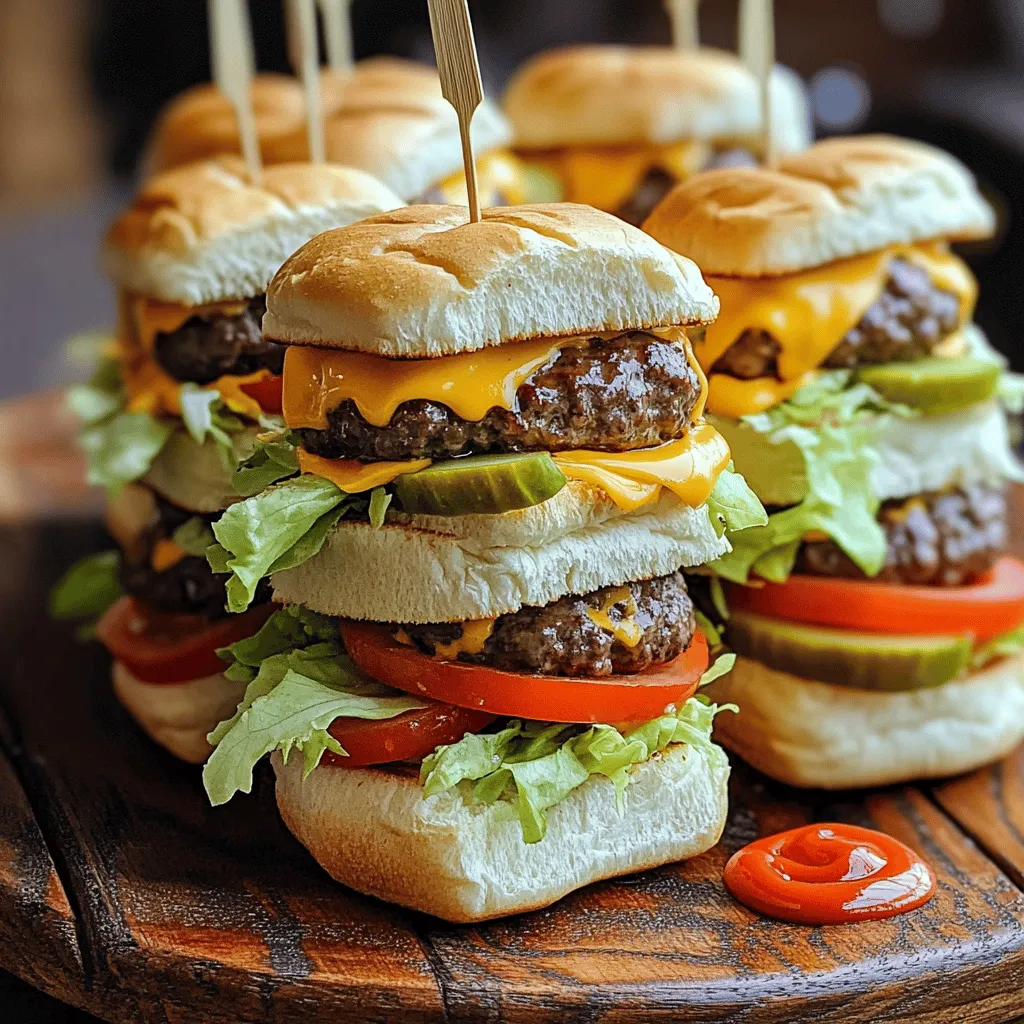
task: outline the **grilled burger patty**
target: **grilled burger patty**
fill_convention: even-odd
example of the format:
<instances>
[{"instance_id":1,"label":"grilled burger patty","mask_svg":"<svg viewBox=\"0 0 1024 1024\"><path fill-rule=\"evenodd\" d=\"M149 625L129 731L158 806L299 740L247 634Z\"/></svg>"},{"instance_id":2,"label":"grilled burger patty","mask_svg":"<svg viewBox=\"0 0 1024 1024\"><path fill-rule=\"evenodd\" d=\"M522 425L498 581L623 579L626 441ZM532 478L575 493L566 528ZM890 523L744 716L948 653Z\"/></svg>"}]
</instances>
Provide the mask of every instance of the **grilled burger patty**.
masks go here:
<instances>
[{"instance_id":1,"label":"grilled burger patty","mask_svg":"<svg viewBox=\"0 0 1024 1024\"><path fill-rule=\"evenodd\" d=\"M543 607L526 607L498 618L480 653L460 653L458 659L507 671L548 675L599 677L614 674L639 672L655 664L671 661L687 648L695 631L693 609L681 571L660 578L601 589L585 596L569 595ZM394 627L424 653L433 656L438 646L450 644L464 635L461 623L410 625ZM587 611L598 612L605 608L612 623L634 621L642 632L635 645L629 646L593 620Z\"/></svg>"},{"instance_id":2,"label":"grilled burger patty","mask_svg":"<svg viewBox=\"0 0 1024 1024\"><path fill-rule=\"evenodd\" d=\"M220 513L202 515L179 508L158 495L153 495L157 498L158 518L144 533L130 551L123 555L120 577L123 589L148 607L158 612L197 614L214 620L226 614L226 584L229 574L214 574L204 556L186 556L160 573L152 567L152 551L159 539L170 538L176 529L191 518L199 518L208 524L219 518ZM264 579L259 584L254 603L263 603L271 599L269 580Z\"/></svg>"},{"instance_id":3,"label":"grilled burger patty","mask_svg":"<svg viewBox=\"0 0 1024 1024\"><path fill-rule=\"evenodd\" d=\"M959 586L970 582L990 568L1004 550L1007 542L1007 502L1003 490L978 487L928 493L884 503L878 517L887 537L886 565L876 579L887 582L915 585ZM830 540L803 544L797 557L796 571L809 574L861 579L865 574Z\"/></svg>"},{"instance_id":4,"label":"grilled burger patty","mask_svg":"<svg viewBox=\"0 0 1024 1024\"><path fill-rule=\"evenodd\" d=\"M176 380L207 384L225 375L244 376L265 368L276 375L282 374L285 346L263 338L261 323L266 307L264 295L250 299L247 310L236 316L219 315L193 316L174 332L156 334L155 358L162 368Z\"/></svg>"},{"instance_id":5,"label":"grilled burger patty","mask_svg":"<svg viewBox=\"0 0 1024 1024\"><path fill-rule=\"evenodd\" d=\"M463 420L444 405L421 399L400 404L386 427L369 425L350 399L328 414L327 430L305 429L299 431L304 449L322 457L390 461L424 458L443 458L473 453L590 448L617 451L646 447L675 439L685 432L700 394L700 382L681 345L636 330L606 341L596 338L583 345L568 346L519 387L512 410L491 409L480 422Z\"/></svg>"},{"instance_id":6,"label":"grilled burger patty","mask_svg":"<svg viewBox=\"0 0 1024 1024\"><path fill-rule=\"evenodd\" d=\"M843 337L824 362L825 367L835 369L899 361L911 361L927 355L959 325L959 301L956 296L935 286L925 270L901 259L893 259L885 289L856 325ZM748 329L716 362L711 371L743 379L777 375L778 343L768 332Z\"/></svg>"}]
</instances>

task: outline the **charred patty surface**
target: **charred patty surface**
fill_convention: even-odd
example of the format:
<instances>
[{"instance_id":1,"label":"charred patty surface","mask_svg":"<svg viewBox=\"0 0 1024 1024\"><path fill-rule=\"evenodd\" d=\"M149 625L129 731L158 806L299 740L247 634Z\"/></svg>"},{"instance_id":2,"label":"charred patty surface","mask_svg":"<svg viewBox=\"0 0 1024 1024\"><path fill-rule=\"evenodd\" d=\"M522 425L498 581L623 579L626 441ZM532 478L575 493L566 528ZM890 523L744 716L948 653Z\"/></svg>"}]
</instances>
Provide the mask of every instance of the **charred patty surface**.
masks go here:
<instances>
[{"instance_id":1,"label":"charred patty surface","mask_svg":"<svg viewBox=\"0 0 1024 1024\"><path fill-rule=\"evenodd\" d=\"M214 574L204 556L186 556L162 572L152 566L153 549L159 540L171 537L175 530L191 518L201 518L209 525L221 514L202 515L184 510L157 495L158 519L147 530L133 550L124 554L121 569L121 583L125 590L148 607L158 612L197 614L214 620L225 615L227 574ZM271 599L269 580L261 580L253 603L263 603Z\"/></svg>"},{"instance_id":2,"label":"charred patty surface","mask_svg":"<svg viewBox=\"0 0 1024 1024\"><path fill-rule=\"evenodd\" d=\"M445 406L424 399L400 404L386 427L374 427L361 416L351 400L329 413L327 430L304 429L300 432L305 450L324 457L387 461L426 458L443 458L472 453L523 451L556 451L586 448L621 451L659 444L680 437L689 424L701 387L683 346L637 330L608 340L594 338L584 345L567 347L519 387L512 410L493 409L480 421L465 421Z\"/></svg>"},{"instance_id":3,"label":"charred patty surface","mask_svg":"<svg viewBox=\"0 0 1024 1024\"><path fill-rule=\"evenodd\" d=\"M155 359L176 380L206 384L226 375L244 376L265 368L278 376L282 373L285 347L263 337L261 323L265 310L265 296L258 296L250 301L247 310L236 316L216 315L192 317L175 331L156 335Z\"/></svg>"},{"instance_id":4,"label":"charred patty surface","mask_svg":"<svg viewBox=\"0 0 1024 1024\"><path fill-rule=\"evenodd\" d=\"M482 650L476 654L460 654L458 659L513 672L552 675L597 677L642 671L650 666L671 661L687 648L695 631L693 609L681 571L669 575L616 588L607 588L582 596L568 596L543 607L526 607L498 618ZM422 652L433 656L438 645L448 645L462 636L462 624L407 625L400 628ZM633 646L624 643L590 616L605 609L612 623L633 622L640 629Z\"/></svg>"},{"instance_id":5,"label":"charred patty surface","mask_svg":"<svg viewBox=\"0 0 1024 1024\"><path fill-rule=\"evenodd\" d=\"M927 355L959 325L959 301L956 296L937 287L923 269L901 259L893 259L885 288L880 296L859 321L841 340L825 361L824 366L835 369L899 361L911 361ZM743 379L777 375L778 342L765 331L748 330L713 364L712 371Z\"/></svg>"},{"instance_id":6,"label":"charred patty surface","mask_svg":"<svg viewBox=\"0 0 1024 1024\"><path fill-rule=\"evenodd\" d=\"M929 492L907 499L885 502L878 517L887 537L886 563L876 580L913 585L958 586L971 582L991 567L1005 549L1008 534L1006 496L1002 490L973 487L940 492ZM796 571L810 574L863 579L863 573L833 541L804 543L798 556Z\"/></svg>"}]
</instances>

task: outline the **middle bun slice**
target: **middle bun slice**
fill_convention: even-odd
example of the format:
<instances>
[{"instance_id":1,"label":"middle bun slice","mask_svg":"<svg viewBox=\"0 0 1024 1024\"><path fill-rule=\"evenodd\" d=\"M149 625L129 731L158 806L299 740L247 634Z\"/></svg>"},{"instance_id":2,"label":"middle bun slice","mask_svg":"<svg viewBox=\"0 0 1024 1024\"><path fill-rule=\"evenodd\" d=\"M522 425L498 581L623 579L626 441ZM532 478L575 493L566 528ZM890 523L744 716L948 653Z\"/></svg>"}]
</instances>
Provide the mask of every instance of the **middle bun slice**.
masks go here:
<instances>
[{"instance_id":1,"label":"middle bun slice","mask_svg":"<svg viewBox=\"0 0 1024 1024\"><path fill-rule=\"evenodd\" d=\"M716 840L724 821L726 762L708 738L715 707L696 695L717 641L700 611L715 560L731 551L728 532L765 522L764 511L732 467L728 444L703 418L706 382L686 333L715 319L718 303L694 264L608 214L570 203L490 209L474 224L459 207L412 207L317 236L284 264L269 287L264 332L285 346L282 432L263 439L243 474L265 486L220 517L210 561L232 575L227 587L231 610L242 611L266 575L284 609L254 638L230 649L234 673L253 680L236 716L217 730L205 779L215 803L249 787L252 766L265 752L303 750L306 772L327 773L308 800L294 771L279 777L278 794L286 822L334 877L355 888L460 921L543 905L586 881L700 852ZM710 796L691 805L700 820L666 824L702 841L667 842L665 827L633 831L623 818L615 859L584 847L573 864L560 853L544 857L544 882L485 863L457 822L486 808L508 822L502 844L544 843L549 811L585 789L601 816L610 803L626 811L641 766L652 807L675 790L680 757ZM424 805L389 822L405 845L426 819L440 823L435 884L366 872L367 848L380 843L381 829L350 809L330 806L375 765L413 763L403 799ZM469 872L486 890L461 903ZM552 829L572 818L567 812L550 816Z\"/></svg>"}]
</instances>

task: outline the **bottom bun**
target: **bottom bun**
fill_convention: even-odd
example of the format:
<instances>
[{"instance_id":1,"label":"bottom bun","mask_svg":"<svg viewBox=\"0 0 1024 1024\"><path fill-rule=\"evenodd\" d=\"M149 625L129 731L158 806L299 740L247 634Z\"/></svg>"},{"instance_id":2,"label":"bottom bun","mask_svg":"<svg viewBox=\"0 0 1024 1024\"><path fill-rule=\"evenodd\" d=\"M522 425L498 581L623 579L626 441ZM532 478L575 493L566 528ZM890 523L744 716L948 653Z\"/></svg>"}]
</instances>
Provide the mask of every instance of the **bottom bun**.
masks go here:
<instances>
[{"instance_id":1,"label":"bottom bun","mask_svg":"<svg viewBox=\"0 0 1024 1024\"><path fill-rule=\"evenodd\" d=\"M700 854L716 844L726 821L729 766L724 753L716 747L710 754L679 744L634 770L619 813L614 786L604 777L593 777L547 812L547 835L537 844L524 843L516 810L508 802L474 806L463 798L469 786L425 799L415 771L322 767L302 781L302 758L294 757L284 766L279 753L273 756L278 807L287 826L335 880L364 893L456 922L478 921L547 906L572 891L597 880L643 870Z\"/></svg>"},{"instance_id":2,"label":"bottom bun","mask_svg":"<svg viewBox=\"0 0 1024 1024\"><path fill-rule=\"evenodd\" d=\"M176 756L191 763L204 763L212 749L205 737L219 722L233 715L245 692L246 684L229 680L221 673L190 681L170 684L155 684L143 682L134 677L123 664L115 661L112 671L113 689L118 698L131 715L152 739Z\"/></svg>"},{"instance_id":3,"label":"bottom bun","mask_svg":"<svg viewBox=\"0 0 1024 1024\"><path fill-rule=\"evenodd\" d=\"M739 704L739 714L717 716L714 737L765 774L794 786L834 789L887 784L952 775L971 770L1004 757L1024 738L1024 655L1018 655L944 685L911 691L891 693L861 690L808 680L772 669L741 656L732 671L705 690L713 701Z\"/></svg>"}]
</instances>

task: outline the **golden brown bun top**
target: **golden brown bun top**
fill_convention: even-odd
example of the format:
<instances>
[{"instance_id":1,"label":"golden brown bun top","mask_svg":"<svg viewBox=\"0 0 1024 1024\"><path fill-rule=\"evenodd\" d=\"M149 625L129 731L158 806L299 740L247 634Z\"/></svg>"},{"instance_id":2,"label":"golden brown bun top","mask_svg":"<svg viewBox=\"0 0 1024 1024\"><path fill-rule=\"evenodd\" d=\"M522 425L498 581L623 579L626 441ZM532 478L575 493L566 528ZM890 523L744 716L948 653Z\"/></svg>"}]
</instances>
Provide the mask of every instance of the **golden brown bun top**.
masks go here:
<instances>
[{"instance_id":1,"label":"golden brown bun top","mask_svg":"<svg viewBox=\"0 0 1024 1024\"><path fill-rule=\"evenodd\" d=\"M170 101L159 117L147 153L147 171L151 173L222 154L241 152L235 109L212 82L189 88ZM297 80L289 76L271 73L260 73L253 79L252 100L261 147L293 132L304 123L305 105L303 91Z\"/></svg>"},{"instance_id":2,"label":"golden brown bun top","mask_svg":"<svg viewBox=\"0 0 1024 1024\"><path fill-rule=\"evenodd\" d=\"M580 204L542 204L486 209L480 223L468 223L466 207L415 205L317 236L286 261L269 286L263 328L266 336L291 343L343 348L396 357L422 358L464 352L519 339L706 322L717 316L717 301L694 265L613 216Z\"/></svg>"},{"instance_id":3,"label":"golden brown bun top","mask_svg":"<svg viewBox=\"0 0 1024 1024\"><path fill-rule=\"evenodd\" d=\"M962 240L989 236L994 228L994 215L967 168L949 154L922 143L886 135L836 138L817 143L804 152L781 158L776 169L738 168L715 170L695 175L672 190L645 221L644 230L670 248L691 258L708 274L745 277L772 276L802 270L898 244L910 244L935 239Z\"/></svg>"},{"instance_id":4,"label":"golden brown bun top","mask_svg":"<svg viewBox=\"0 0 1024 1024\"><path fill-rule=\"evenodd\" d=\"M536 55L517 72L504 92L503 107L513 125L517 146L528 149L672 143L692 139L726 143L755 141L760 125L760 98L756 80L733 53L707 48L682 53L671 48L588 45L556 49ZM786 68L776 67L772 82L772 107L776 141L779 151L799 150L809 143L809 115L805 92L799 78Z\"/></svg>"},{"instance_id":5,"label":"golden brown bun top","mask_svg":"<svg viewBox=\"0 0 1024 1024\"><path fill-rule=\"evenodd\" d=\"M115 220L106 234L102 257L105 270L121 288L165 301L193 304L250 297L262 293L275 271L294 250L319 232L403 205L382 183L356 169L327 164L284 164L264 168L262 181L257 187L249 181L240 158L228 156L171 169L147 181L129 207Z\"/></svg>"}]
</instances>

